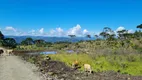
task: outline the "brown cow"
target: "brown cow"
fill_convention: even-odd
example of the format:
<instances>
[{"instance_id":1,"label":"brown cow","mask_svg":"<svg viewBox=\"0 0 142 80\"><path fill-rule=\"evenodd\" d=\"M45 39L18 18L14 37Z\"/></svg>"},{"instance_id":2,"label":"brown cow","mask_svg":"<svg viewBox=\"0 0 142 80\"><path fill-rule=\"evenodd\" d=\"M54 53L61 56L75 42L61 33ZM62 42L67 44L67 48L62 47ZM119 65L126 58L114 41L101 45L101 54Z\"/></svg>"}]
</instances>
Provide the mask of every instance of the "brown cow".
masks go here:
<instances>
[{"instance_id":1,"label":"brown cow","mask_svg":"<svg viewBox=\"0 0 142 80\"><path fill-rule=\"evenodd\" d=\"M72 64L73 69L74 68L77 68L79 65L79 63L76 59Z\"/></svg>"}]
</instances>

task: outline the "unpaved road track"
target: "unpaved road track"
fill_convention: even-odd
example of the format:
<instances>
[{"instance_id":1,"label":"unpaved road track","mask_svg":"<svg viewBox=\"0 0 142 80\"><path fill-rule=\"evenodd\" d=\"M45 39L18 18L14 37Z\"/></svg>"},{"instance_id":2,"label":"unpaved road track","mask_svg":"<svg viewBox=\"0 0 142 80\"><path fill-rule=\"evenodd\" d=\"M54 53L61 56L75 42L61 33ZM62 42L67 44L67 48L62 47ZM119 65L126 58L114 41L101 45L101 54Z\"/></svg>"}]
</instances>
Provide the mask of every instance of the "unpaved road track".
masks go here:
<instances>
[{"instance_id":1,"label":"unpaved road track","mask_svg":"<svg viewBox=\"0 0 142 80\"><path fill-rule=\"evenodd\" d=\"M37 69L34 65L24 61L19 58L20 57L14 56L9 56L3 55L5 56L0 56L0 80L42 80L39 72L37 72Z\"/></svg>"}]
</instances>

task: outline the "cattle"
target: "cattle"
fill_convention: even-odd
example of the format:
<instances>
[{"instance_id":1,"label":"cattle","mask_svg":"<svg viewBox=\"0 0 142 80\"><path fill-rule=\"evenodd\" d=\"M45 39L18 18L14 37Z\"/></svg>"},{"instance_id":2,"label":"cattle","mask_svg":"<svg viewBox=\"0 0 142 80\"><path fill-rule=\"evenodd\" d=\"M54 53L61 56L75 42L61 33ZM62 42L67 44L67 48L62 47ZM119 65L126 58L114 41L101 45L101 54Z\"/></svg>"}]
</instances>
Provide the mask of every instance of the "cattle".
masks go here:
<instances>
[{"instance_id":1,"label":"cattle","mask_svg":"<svg viewBox=\"0 0 142 80\"><path fill-rule=\"evenodd\" d=\"M79 65L79 63L76 59L72 64L73 69L74 68L77 68Z\"/></svg>"},{"instance_id":2,"label":"cattle","mask_svg":"<svg viewBox=\"0 0 142 80\"><path fill-rule=\"evenodd\" d=\"M44 59L44 60L48 61L52 59L47 55L46 56Z\"/></svg>"},{"instance_id":3,"label":"cattle","mask_svg":"<svg viewBox=\"0 0 142 80\"><path fill-rule=\"evenodd\" d=\"M9 56L13 54L13 50L8 50L6 51L9 55Z\"/></svg>"},{"instance_id":4,"label":"cattle","mask_svg":"<svg viewBox=\"0 0 142 80\"><path fill-rule=\"evenodd\" d=\"M88 72L92 73L91 65L89 64L84 64L84 69L86 72L90 71Z\"/></svg>"},{"instance_id":5,"label":"cattle","mask_svg":"<svg viewBox=\"0 0 142 80\"><path fill-rule=\"evenodd\" d=\"M4 52L1 48L0 50L0 55L1 57Z\"/></svg>"}]
</instances>

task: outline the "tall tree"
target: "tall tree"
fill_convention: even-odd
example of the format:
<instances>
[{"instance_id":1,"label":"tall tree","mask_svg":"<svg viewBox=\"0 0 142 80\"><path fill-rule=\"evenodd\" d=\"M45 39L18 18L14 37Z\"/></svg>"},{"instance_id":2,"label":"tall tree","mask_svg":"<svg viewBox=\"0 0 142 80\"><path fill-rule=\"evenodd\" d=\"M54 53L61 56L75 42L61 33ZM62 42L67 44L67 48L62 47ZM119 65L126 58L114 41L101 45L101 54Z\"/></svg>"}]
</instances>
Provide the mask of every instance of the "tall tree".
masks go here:
<instances>
[{"instance_id":1,"label":"tall tree","mask_svg":"<svg viewBox=\"0 0 142 80\"><path fill-rule=\"evenodd\" d=\"M67 35L71 38L70 41L71 42L74 40L72 38L76 37L76 35Z\"/></svg>"},{"instance_id":2,"label":"tall tree","mask_svg":"<svg viewBox=\"0 0 142 80\"><path fill-rule=\"evenodd\" d=\"M139 31L136 30L134 33L134 37L138 39L138 38L142 37L142 33L139 29Z\"/></svg>"},{"instance_id":3,"label":"tall tree","mask_svg":"<svg viewBox=\"0 0 142 80\"><path fill-rule=\"evenodd\" d=\"M0 32L0 46L4 46L3 45L4 36L1 31Z\"/></svg>"},{"instance_id":4,"label":"tall tree","mask_svg":"<svg viewBox=\"0 0 142 80\"><path fill-rule=\"evenodd\" d=\"M72 38L77 36L75 35L67 35Z\"/></svg>"},{"instance_id":5,"label":"tall tree","mask_svg":"<svg viewBox=\"0 0 142 80\"><path fill-rule=\"evenodd\" d=\"M4 38L4 36L0 30L0 39L3 40Z\"/></svg>"},{"instance_id":6,"label":"tall tree","mask_svg":"<svg viewBox=\"0 0 142 80\"><path fill-rule=\"evenodd\" d=\"M34 42L32 38L27 38L20 43L23 45L30 45L34 44Z\"/></svg>"},{"instance_id":7,"label":"tall tree","mask_svg":"<svg viewBox=\"0 0 142 80\"><path fill-rule=\"evenodd\" d=\"M97 35L98 34L94 35L95 39L98 39L100 37Z\"/></svg>"},{"instance_id":8,"label":"tall tree","mask_svg":"<svg viewBox=\"0 0 142 80\"><path fill-rule=\"evenodd\" d=\"M117 36L113 33L109 34L109 37L106 39L109 40L115 40L115 36Z\"/></svg>"},{"instance_id":9,"label":"tall tree","mask_svg":"<svg viewBox=\"0 0 142 80\"><path fill-rule=\"evenodd\" d=\"M139 31L136 36L137 36L142 37L142 31L141 31L142 29L142 25L142 24L141 24L136 27L140 29L141 29L141 30L139 30ZM139 37L137 37L137 38L138 38Z\"/></svg>"},{"instance_id":10,"label":"tall tree","mask_svg":"<svg viewBox=\"0 0 142 80\"><path fill-rule=\"evenodd\" d=\"M112 29L108 27L104 27L103 32L110 32L111 30Z\"/></svg>"},{"instance_id":11,"label":"tall tree","mask_svg":"<svg viewBox=\"0 0 142 80\"><path fill-rule=\"evenodd\" d=\"M118 31L117 30L118 36L118 38L123 39L127 39L128 34L127 36L128 32L128 30L124 30L126 29Z\"/></svg>"},{"instance_id":12,"label":"tall tree","mask_svg":"<svg viewBox=\"0 0 142 80\"><path fill-rule=\"evenodd\" d=\"M99 35L103 37L105 40L106 38L106 33L105 32L101 32Z\"/></svg>"},{"instance_id":13,"label":"tall tree","mask_svg":"<svg viewBox=\"0 0 142 80\"><path fill-rule=\"evenodd\" d=\"M91 35L87 34L89 35L86 35L87 38L91 38Z\"/></svg>"},{"instance_id":14,"label":"tall tree","mask_svg":"<svg viewBox=\"0 0 142 80\"><path fill-rule=\"evenodd\" d=\"M46 45L46 41L45 41L41 39L37 39L39 40L35 40L34 43L39 47L45 47Z\"/></svg>"},{"instance_id":15,"label":"tall tree","mask_svg":"<svg viewBox=\"0 0 142 80\"><path fill-rule=\"evenodd\" d=\"M142 29L142 24L141 24L137 26L137 28Z\"/></svg>"},{"instance_id":16,"label":"tall tree","mask_svg":"<svg viewBox=\"0 0 142 80\"><path fill-rule=\"evenodd\" d=\"M5 38L3 44L3 46L11 48L16 48L17 44L14 38Z\"/></svg>"},{"instance_id":17,"label":"tall tree","mask_svg":"<svg viewBox=\"0 0 142 80\"><path fill-rule=\"evenodd\" d=\"M108 27L104 27L103 32L100 33L100 37L101 36L105 39L107 39L111 37L111 38L115 36L115 34L113 30L110 30L112 29Z\"/></svg>"}]
</instances>

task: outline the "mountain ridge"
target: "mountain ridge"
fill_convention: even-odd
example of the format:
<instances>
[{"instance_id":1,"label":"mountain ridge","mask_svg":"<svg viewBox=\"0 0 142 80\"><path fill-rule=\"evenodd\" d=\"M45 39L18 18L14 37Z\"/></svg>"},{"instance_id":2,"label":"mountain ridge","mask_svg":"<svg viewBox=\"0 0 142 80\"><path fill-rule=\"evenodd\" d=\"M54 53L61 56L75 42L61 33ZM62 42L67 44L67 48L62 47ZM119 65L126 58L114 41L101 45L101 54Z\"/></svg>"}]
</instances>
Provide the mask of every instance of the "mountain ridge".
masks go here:
<instances>
[{"instance_id":1,"label":"mountain ridge","mask_svg":"<svg viewBox=\"0 0 142 80\"><path fill-rule=\"evenodd\" d=\"M39 36L5 36L5 38L14 38L18 44L19 43L20 43L27 38L30 37L34 40L41 39L42 39L48 42L56 42L63 41L76 42L83 40L93 40L96 38L92 38L80 37L76 37L72 38L68 37L53 37Z\"/></svg>"}]
</instances>

